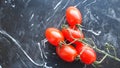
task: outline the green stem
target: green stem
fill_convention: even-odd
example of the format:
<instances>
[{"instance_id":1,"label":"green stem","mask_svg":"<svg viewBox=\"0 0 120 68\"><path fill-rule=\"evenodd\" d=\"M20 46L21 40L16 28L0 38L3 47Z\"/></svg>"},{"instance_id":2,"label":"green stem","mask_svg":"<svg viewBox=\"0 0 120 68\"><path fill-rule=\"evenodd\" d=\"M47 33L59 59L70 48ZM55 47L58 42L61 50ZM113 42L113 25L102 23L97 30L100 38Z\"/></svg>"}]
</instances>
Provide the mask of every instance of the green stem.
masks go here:
<instances>
[{"instance_id":1,"label":"green stem","mask_svg":"<svg viewBox=\"0 0 120 68\"><path fill-rule=\"evenodd\" d=\"M102 63L107 56L107 54L99 61L95 61L96 64L98 64Z\"/></svg>"},{"instance_id":2,"label":"green stem","mask_svg":"<svg viewBox=\"0 0 120 68\"><path fill-rule=\"evenodd\" d=\"M70 45L76 42L78 40L76 39L74 40L68 44L66 45Z\"/></svg>"},{"instance_id":3,"label":"green stem","mask_svg":"<svg viewBox=\"0 0 120 68\"><path fill-rule=\"evenodd\" d=\"M94 49L98 52L106 55L111 58L120 62L120 59L115 56L113 56L109 54L103 50L97 48L97 47L92 39L89 39L93 44L93 46L90 45L82 40L78 40L81 42L86 43L84 44L88 45ZM88 41L88 39L84 39L86 41Z\"/></svg>"},{"instance_id":4,"label":"green stem","mask_svg":"<svg viewBox=\"0 0 120 68\"><path fill-rule=\"evenodd\" d=\"M115 57L116 56L117 56L115 47L108 43L105 43L105 44L107 47L107 51L109 52L110 47L113 49Z\"/></svg>"},{"instance_id":5,"label":"green stem","mask_svg":"<svg viewBox=\"0 0 120 68\"><path fill-rule=\"evenodd\" d=\"M110 52L108 48L107 47L106 49L109 54Z\"/></svg>"},{"instance_id":6,"label":"green stem","mask_svg":"<svg viewBox=\"0 0 120 68\"><path fill-rule=\"evenodd\" d=\"M113 56L103 50L97 48L97 47L92 39L83 39L85 40L81 39L78 39L74 38L69 30L68 30L70 34L71 38L75 39L74 40L74 41L68 44L71 44L78 40L79 41L83 43L88 46L92 47L94 49L98 52L104 54L105 54L105 55L101 61L98 63L101 63L107 56L115 60L120 62L120 59L116 57L116 51L115 51L114 47L112 47L114 51L115 55L115 56ZM82 27L81 25L77 25L78 28L81 32L82 30L81 26ZM90 40L93 44L92 45L94 46L92 46L86 42Z\"/></svg>"},{"instance_id":7,"label":"green stem","mask_svg":"<svg viewBox=\"0 0 120 68\"><path fill-rule=\"evenodd\" d=\"M97 48L93 48L100 53L104 54L113 59L120 62L120 59L116 57L111 55L104 51L99 49L96 47Z\"/></svg>"},{"instance_id":8,"label":"green stem","mask_svg":"<svg viewBox=\"0 0 120 68\"><path fill-rule=\"evenodd\" d=\"M89 39L93 44L94 49L98 52L106 55L111 58L120 62L120 59L115 56L113 56L104 51L105 50L98 49L93 40L89 38ZM114 51L116 53L115 48ZM87 39L86 39L84 40L89 40ZM107 45L109 45L108 42ZM111 44L110 46L112 46ZM113 46L113 48L114 48L114 47ZM115 54L115 55L116 55L117 54Z\"/></svg>"}]
</instances>

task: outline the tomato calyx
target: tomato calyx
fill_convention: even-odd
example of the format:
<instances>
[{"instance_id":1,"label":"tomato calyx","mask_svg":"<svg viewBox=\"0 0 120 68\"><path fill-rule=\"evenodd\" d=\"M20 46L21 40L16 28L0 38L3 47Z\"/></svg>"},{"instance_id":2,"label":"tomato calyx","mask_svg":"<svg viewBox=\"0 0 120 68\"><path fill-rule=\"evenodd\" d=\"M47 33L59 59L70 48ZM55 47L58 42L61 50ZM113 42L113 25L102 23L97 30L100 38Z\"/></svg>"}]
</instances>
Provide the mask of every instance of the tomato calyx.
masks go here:
<instances>
[{"instance_id":1,"label":"tomato calyx","mask_svg":"<svg viewBox=\"0 0 120 68\"><path fill-rule=\"evenodd\" d=\"M82 27L84 27L80 24L76 24L76 27L81 31L82 31Z\"/></svg>"},{"instance_id":2,"label":"tomato calyx","mask_svg":"<svg viewBox=\"0 0 120 68\"><path fill-rule=\"evenodd\" d=\"M80 55L78 54L75 59L75 61L79 61L80 59Z\"/></svg>"},{"instance_id":3,"label":"tomato calyx","mask_svg":"<svg viewBox=\"0 0 120 68\"><path fill-rule=\"evenodd\" d=\"M64 41L60 41L59 45L57 46L62 47L62 45L66 44L66 42Z\"/></svg>"},{"instance_id":4,"label":"tomato calyx","mask_svg":"<svg viewBox=\"0 0 120 68\"><path fill-rule=\"evenodd\" d=\"M65 24L64 24L60 27L63 28L67 28L65 29L69 28L69 26Z\"/></svg>"}]
</instances>

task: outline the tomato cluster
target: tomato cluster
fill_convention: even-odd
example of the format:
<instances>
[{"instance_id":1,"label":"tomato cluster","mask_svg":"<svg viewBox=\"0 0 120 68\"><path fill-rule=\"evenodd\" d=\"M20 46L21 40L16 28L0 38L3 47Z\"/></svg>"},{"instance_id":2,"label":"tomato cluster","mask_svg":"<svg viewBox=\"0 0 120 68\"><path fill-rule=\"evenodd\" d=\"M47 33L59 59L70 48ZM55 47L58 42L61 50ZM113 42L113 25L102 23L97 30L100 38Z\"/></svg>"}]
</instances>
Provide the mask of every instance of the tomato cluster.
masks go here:
<instances>
[{"instance_id":1,"label":"tomato cluster","mask_svg":"<svg viewBox=\"0 0 120 68\"><path fill-rule=\"evenodd\" d=\"M76 25L79 25L77 24L81 25L82 21L82 16L81 12L75 7L71 6L67 8L66 11L66 19L69 26L68 27L64 26L63 26L61 30L58 29L53 27L51 28L47 28L45 34L46 38L50 44L51 42L51 44L56 47L56 52L59 57L63 60L67 62L71 62L75 61L76 58L79 58L81 61L82 62L86 64L91 64L96 61L96 54L94 50L86 44L78 40L84 40L85 37L84 36L83 32L76 27ZM66 40L70 42L68 43L66 43ZM75 46L72 45L74 44Z\"/></svg>"}]
</instances>

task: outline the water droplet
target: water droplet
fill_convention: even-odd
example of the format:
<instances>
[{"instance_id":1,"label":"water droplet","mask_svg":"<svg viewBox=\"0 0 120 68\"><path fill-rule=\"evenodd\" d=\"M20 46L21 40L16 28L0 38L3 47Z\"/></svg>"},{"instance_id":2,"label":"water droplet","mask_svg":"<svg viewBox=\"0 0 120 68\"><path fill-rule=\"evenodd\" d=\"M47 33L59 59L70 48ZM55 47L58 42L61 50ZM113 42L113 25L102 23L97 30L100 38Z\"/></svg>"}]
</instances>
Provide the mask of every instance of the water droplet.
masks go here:
<instances>
[{"instance_id":1,"label":"water droplet","mask_svg":"<svg viewBox=\"0 0 120 68\"><path fill-rule=\"evenodd\" d=\"M2 68L1 64L0 67L1 68Z\"/></svg>"},{"instance_id":2,"label":"water droplet","mask_svg":"<svg viewBox=\"0 0 120 68\"><path fill-rule=\"evenodd\" d=\"M58 64L55 64L56 67Z\"/></svg>"},{"instance_id":3,"label":"water droplet","mask_svg":"<svg viewBox=\"0 0 120 68\"><path fill-rule=\"evenodd\" d=\"M33 25L35 24L31 24L31 27L35 26Z\"/></svg>"},{"instance_id":4,"label":"water droplet","mask_svg":"<svg viewBox=\"0 0 120 68\"><path fill-rule=\"evenodd\" d=\"M15 6L15 4L10 5L14 8Z\"/></svg>"},{"instance_id":5,"label":"water droplet","mask_svg":"<svg viewBox=\"0 0 120 68\"><path fill-rule=\"evenodd\" d=\"M20 14L21 17L24 17L22 16L24 15Z\"/></svg>"},{"instance_id":6,"label":"water droplet","mask_svg":"<svg viewBox=\"0 0 120 68\"><path fill-rule=\"evenodd\" d=\"M6 3L8 2L5 0L5 4Z\"/></svg>"},{"instance_id":7,"label":"water droplet","mask_svg":"<svg viewBox=\"0 0 120 68\"><path fill-rule=\"evenodd\" d=\"M51 53L54 55L56 55L56 53Z\"/></svg>"}]
</instances>

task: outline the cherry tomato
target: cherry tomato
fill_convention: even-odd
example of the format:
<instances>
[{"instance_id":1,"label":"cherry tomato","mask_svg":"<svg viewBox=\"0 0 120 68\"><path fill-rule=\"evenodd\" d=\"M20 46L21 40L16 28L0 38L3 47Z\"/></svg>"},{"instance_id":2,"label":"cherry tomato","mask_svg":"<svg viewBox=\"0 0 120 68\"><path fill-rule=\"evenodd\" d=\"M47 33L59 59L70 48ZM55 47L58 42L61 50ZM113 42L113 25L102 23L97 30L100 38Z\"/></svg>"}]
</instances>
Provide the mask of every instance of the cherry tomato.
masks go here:
<instances>
[{"instance_id":1,"label":"cherry tomato","mask_svg":"<svg viewBox=\"0 0 120 68\"><path fill-rule=\"evenodd\" d=\"M77 56L78 55L76 49L71 45L63 45L60 47L61 46L56 47L56 52L61 59L67 62L73 62Z\"/></svg>"},{"instance_id":2,"label":"cherry tomato","mask_svg":"<svg viewBox=\"0 0 120 68\"><path fill-rule=\"evenodd\" d=\"M48 41L49 42L53 45L56 46L58 46L61 41L64 41L64 37L61 31L56 28L47 28L45 34L46 38Z\"/></svg>"},{"instance_id":3,"label":"cherry tomato","mask_svg":"<svg viewBox=\"0 0 120 68\"><path fill-rule=\"evenodd\" d=\"M70 42L74 41L75 37L77 39L83 39L84 38L84 34L78 29L67 28L63 27L62 30L62 32L65 38ZM77 43L77 42L76 41L76 43Z\"/></svg>"},{"instance_id":4,"label":"cherry tomato","mask_svg":"<svg viewBox=\"0 0 120 68\"><path fill-rule=\"evenodd\" d=\"M76 45L76 49L78 54L80 54L80 58L82 62L86 64L92 64L93 62L96 61L96 54L95 51L91 48L87 46L85 46L83 45L82 47L81 45ZM82 53L81 53L82 52ZM81 53L81 54L80 53Z\"/></svg>"},{"instance_id":5,"label":"cherry tomato","mask_svg":"<svg viewBox=\"0 0 120 68\"><path fill-rule=\"evenodd\" d=\"M67 8L66 13L66 19L69 25L71 26L75 26L77 24L81 24L82 22L82 17L81 13L76 7L72 6L71 6Z\"/></svg>"}]
</instances>

